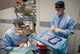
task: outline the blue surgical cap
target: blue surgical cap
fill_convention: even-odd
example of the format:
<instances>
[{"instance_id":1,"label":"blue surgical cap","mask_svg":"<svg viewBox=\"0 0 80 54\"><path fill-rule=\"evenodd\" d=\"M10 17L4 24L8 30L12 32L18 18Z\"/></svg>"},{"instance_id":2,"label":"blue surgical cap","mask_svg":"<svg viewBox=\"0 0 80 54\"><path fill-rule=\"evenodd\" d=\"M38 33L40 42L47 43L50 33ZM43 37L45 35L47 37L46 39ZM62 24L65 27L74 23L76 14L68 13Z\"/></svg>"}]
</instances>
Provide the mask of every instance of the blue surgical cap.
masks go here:
<instances>
[{"instance_id":1,"label":"blue surgical cap","mask_svg":"<svg viewBox=\"0 0 80 54\"><path fill-rule=\"evenodd\" d=\"M17 16L13 18L13 22L23 22L25 20L23 18L19 17L18 18Z\"/></svg>"},{"instance_id":2,"label":"blue surgical cap","mask_svg":"<svg viewBox=\"0 0 80 54\"><path fill-rule=\"evenodd\" d=\"M61 8L65 7L65 5L64 1L59 1L55 3L55 8Z\"/></svg>"}]
</instances>

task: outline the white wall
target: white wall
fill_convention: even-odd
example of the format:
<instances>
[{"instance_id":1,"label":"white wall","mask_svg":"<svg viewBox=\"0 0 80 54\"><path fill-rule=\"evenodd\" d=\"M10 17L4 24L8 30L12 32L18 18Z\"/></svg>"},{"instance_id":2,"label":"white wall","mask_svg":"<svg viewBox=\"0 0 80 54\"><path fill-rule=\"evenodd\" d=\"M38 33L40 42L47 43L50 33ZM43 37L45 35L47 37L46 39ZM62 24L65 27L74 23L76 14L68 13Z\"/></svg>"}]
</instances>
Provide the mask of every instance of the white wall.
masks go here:
<instances>
[{"instance_id":1,"label":"white wall","mask_svg":"<svg viewBox=\"0 0 80 54\"><path fill-rule=\"evenodd\" d=\"M15 6L16 6L16 4L17 0L0 0L0 10L9 8Z\"/></svg>"},{"instance_id":2,"label":"white wall","mask_svg":"<svg viewBox=\"0 0 80 54\"><path fill-rule=\"evenodd\" d=\"M14 8L12 6L11 8L0 10L0 19L12 19L12 18L14 15ZM2 38L4 33L6 32L6 30L13 26L12 24L2 23L0 23L0 38Z\"/></svg>"},{"instance_id":3,"label":"white wall","mask_svg":"<svg viewBox=\"0 0 80 54\"><path fill-rule=\"evenodd\" d=\"M55 13L56 12L54 7L56 7L54 5L56 1L59 1L57 0L40 0L40 5L39 3L40 8L39 6L40 10L40 21L49 22L50 22L52 17ZM80 6L80 0L64 0L66 4L66 8L65 12L69 13L70 16L77 21L78 19L80 8L79 4ZM76 52L74 54L77 54L78 46L80 43L80 38L79 40L80 36L79 37L80 33L79 35L80 31L78 31L76 38L77 38L76 41L75 50L72 49L74 49L75 35L75 34L69 37L69 50L68 48L69 53L73 54L73 52ZM44 27L40 27L40 32L42 32L50 28Z\"/></svg>"}]
</instances>

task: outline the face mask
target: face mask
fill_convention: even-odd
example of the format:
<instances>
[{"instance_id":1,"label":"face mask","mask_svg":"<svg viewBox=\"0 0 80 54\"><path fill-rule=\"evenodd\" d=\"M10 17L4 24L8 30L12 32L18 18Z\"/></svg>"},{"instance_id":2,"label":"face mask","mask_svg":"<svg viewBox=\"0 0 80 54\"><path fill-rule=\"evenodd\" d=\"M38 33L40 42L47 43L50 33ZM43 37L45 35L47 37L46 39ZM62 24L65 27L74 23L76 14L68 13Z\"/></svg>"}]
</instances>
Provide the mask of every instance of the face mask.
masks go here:
<instances>
[{"instance_id":1,"label":"face mask","mask_svg":"<svg viewBox=\"0 0 80 54\"><path fill-rule=\"evenodd\" d=\"M57 15L61 16L59 15L63 14L59 11L57 11Z\"/></svg>"},{"instance_id":2,"label":"face mask","mask_svg":"<svg viewBox=\"0 0 80 54\"><path fill-rule=\"evenodd\" d=\"M15 27L16 31L16 35L19 36L19 35L22 36L29 36L31 33L31 29L28 27L24 26L22 27Z\"/></svg>"}]
</instances>

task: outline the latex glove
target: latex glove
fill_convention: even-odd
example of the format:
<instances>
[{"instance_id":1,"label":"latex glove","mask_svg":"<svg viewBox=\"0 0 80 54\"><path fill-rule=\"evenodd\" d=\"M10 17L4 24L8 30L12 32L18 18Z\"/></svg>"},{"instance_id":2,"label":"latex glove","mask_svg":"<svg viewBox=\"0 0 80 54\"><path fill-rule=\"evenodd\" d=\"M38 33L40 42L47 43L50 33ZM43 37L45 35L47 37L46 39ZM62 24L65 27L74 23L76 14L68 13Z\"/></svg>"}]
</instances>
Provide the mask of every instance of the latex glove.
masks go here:
<instances>
[{"instance_id":1,"label":"latex glove","mask_svg":"<svg viewBox=\"0 0 80 54\"><path fill-rule=\"evenodd\" d=\"M54 32L64 32L66 31L58 28L56 28L53 26L52 25L51 30Z\"/></svg>"},{"instance_id":2,"label":"latex glove","mask_svg":"<svg viewBox=\"0 0 80 54\"><path fill-rule=\"evenodd\" d=\"M66 31L61 29L56 28L55 27L55 32L60 32L64 33Z\"/></svg>"},{"instance_id":3,"label":"latex glove","mask_svg":"<svg viewBox=\"0 0 80 54\"><path fill-rule=\"evenodd\" d=\"M32 45L32 42L34 41L30 40L27 42L28 46Z\"/></svg>"},{"instance_id":4,"label":"latex glove","mask_svg":"<svg viewBox=\"0 0 80 54\"><path fill-rule=\"evenodd\" d=\"M26 43L22 43L18 46L21 48L27 46L27 44Z\"/></svg>"},{"instance_id":5,"label":"latex glove","mask_svg":"<svg viewBox=\"0 0 80 54\"><path fill-rule=\"evenodd\" d=\"M51 30L54 31L55 31L55 27L53 26L51 26Z\"/></svg>"},{"instance_id":6,"label":"latex glove","mask_svg":"<svg viewBox=\"0 0 80 54\"><path fill-rule=\"evenodd\" d=\"M60 29L56 28L55 29L54 31L56 32L60 32Z\"/></svg>"},{"instance_id":7,"label":"latex glove","mask_svg":"<svg viewBox=\"0 0 80 54\"><path fill-rule=\"evenodd\" d=\"M51 31L54 32L59 32L59 29L54 27L55 26L51 26Z\"/></svg>"}]
</instances>

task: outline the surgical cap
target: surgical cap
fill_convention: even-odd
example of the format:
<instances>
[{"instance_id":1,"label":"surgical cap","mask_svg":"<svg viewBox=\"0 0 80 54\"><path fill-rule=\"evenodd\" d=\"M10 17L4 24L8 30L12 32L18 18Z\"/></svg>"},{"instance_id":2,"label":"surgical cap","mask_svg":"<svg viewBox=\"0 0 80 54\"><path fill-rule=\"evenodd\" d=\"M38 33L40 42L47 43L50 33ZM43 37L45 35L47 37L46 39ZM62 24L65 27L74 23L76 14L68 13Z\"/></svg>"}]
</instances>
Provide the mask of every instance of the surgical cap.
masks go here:
<instances>
[{"instance_id":1,"label":"surgical cap","mask_svg":"<svg viewBox=\"0 0 80 54\"><path fill-rule=\"evenodd\" d=\"M18 18L17 16L13 18L13 22L23 22L25 20L23 18L19 17Z\"/></svg>"},{"instance_id":2,"label":"surgical cap","mask_svg":"<svg viewBox=\"0 0 80 54\"><path fill-rule=\"evenodd\" d=\"M65 7L65 5L64 1L59 1L55 3L55 8L61 8Z\"/></svg>"}]
</instances>

